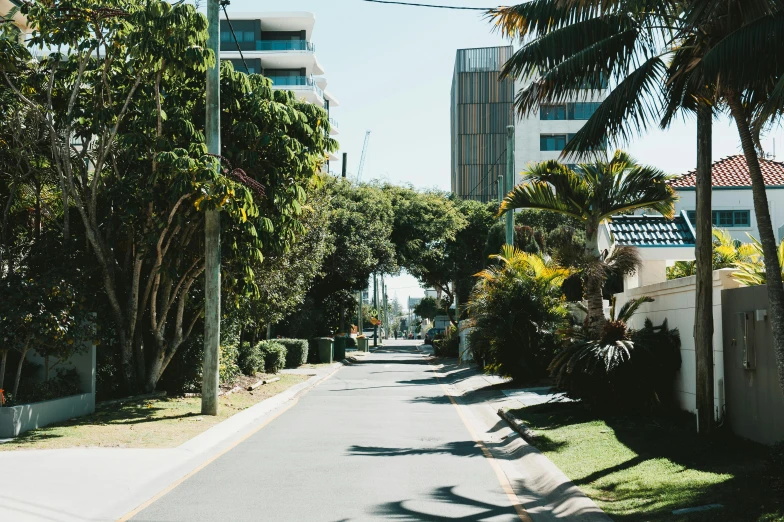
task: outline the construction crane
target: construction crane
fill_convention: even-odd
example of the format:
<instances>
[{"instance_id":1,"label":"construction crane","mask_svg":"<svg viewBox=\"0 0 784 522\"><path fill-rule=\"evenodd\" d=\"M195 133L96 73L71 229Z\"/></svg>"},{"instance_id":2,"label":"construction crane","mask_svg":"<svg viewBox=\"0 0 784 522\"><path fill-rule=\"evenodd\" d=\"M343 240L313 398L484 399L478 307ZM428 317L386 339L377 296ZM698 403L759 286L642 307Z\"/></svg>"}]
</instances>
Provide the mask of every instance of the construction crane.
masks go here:
<instances>
[{"instance_id":1,"label":"construction crane","mask_svg":"<svg viewBox=\"0 0 784 522\"><path fill-rule=\"evenodd\" d=\"M367 130L365 136L363 147L359 164L357 176L357 183L361 180L363 170L367 151L369 141L369 137L372 131Z\"/></svg>"}]
</instances>

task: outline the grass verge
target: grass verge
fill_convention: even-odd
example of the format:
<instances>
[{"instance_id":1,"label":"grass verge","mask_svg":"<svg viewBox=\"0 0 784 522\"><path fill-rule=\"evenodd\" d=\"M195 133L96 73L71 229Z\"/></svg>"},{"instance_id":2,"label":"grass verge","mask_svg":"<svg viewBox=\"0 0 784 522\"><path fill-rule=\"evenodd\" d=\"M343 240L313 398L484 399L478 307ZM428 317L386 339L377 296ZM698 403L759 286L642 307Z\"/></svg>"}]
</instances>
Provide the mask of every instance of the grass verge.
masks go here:
<instances>
[{"instance_id":1,"label":"grass verge","mask_svg":"<svg viewBox=\"0 0 784 522\"><path fill-rule=\"evenodd\" d=\"M260 387L251 392L245 390L219 397L218 416L204 416L200 414L201 398L182 398L178 397L142 400L97 407L95 414L52 425L25 433L13 440L0 445L0 451L27 449L55 449L79 447L169 448L178 446L202 432L241 411L308 379L306 375L279 374L280 380Z\"/></svg>"},{"instance_id":2,"label":"grass verge","mask_svg":"<svg viewBox=\"0 0 784 522\"><path fill-rule=\"evenodd\" d=\"M600 416L575 403L555 403L522 408L511 412L535 430L539 437L535 445L616 522L703 522L721 520L740 522L784 522L784 501L773 491L766 463L768 448L721 433L707 440L695 434L693 417L687 414L663 417L653 416ZM680 515L672 514L675 509L703 506L722 503L723 509Z\"/></svg>"}]
</instances>

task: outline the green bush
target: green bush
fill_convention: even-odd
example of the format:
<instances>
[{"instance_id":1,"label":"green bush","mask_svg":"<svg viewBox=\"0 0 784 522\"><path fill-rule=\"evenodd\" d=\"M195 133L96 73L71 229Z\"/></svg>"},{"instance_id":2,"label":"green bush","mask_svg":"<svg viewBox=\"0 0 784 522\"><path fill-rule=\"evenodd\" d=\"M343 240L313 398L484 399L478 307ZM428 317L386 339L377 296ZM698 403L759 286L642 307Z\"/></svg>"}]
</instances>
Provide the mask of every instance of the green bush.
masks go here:
<instances>
[{"instance_id":1,"label":"green bush","mask_svg":"<svg viewBox=\"0 0 784 522\"><path fill-rule=\"evenodd\" d=\"M531 382L546 377L548 364L557 351L558 343L557 331L567 323L568 312L560 294L560 285L570 273L546 258L506 248L502 254L493 257L499 263L478 274L480 278L473 291L468 306L473 329L469 340L473 357L482 363L486 372L508 377L519 382Z\"/></svg>"},{"instance_id":2,"label":"green bush","mask_svg":"<svg viewBox=\"0 0 784 522\"><path fill-rule=\"evenodd\" d=\"M286 349L286 362L285 367L290 368L295 368L307 363L309 350L309 341L304 339L275 339L275 342L282 344Z\"/></svg>"},{"instance_id":3,"label":"green bush","mask_svg":"<svg viewBox=\"0 0 784 522\"><path fill-rule=\"evenodd\" d=\"M286 347L282 344L274 340L270 340L268 341L262 341L257 345L260 353L263 357L264 363L264 369L266 373L275 374L281 369L285 367L286 361Z\"/></svg>"},{"instance_id":4,"label":"green bush","mask_svg":"<svg viewBox=\"0 0 784 522\"><path fill-rule=\"evenodd\" d=\"M434 353L436 356L455 357L459 356L459 335L456 328L454 326L450 326L443 334L439 334L434 338L433 343Z\"/></svg>"},{"instance_id":5,"label":"green bush","mask_svg":"<svg viewBox=\"0 0 784 522\"><path fill-rule=\"evenodd\" d=\"M59 369L56 374L47 381L42 382L29 380L21 382L19 387L18 398L12 398L7 405L14 405L38 402L56 399L78 394L81 392L80 387L80 378L75 369L72 368L67 370Z\"/></svg>"},{"instance_id":6,"label":"green bush","mask_svg":"<svg viewBox=\"0 0 784 522\"><path fill-rule=\"evenodd\" d=\"M234 382L241 372L237 362L239 353L237 344L231 343L227 343L220 346L220 355L219 378L221 384L230 384Z\"/></svg>"},{"instance_id":7,"label":"green bush","mask_svg":"<svg viewBox=\"0 0 784 522\"><path fill-rule=\"evenodd\" d=\"M241 345L239 349L237 363L243 375L252 376L258 372L263 370L264 366L264 357L260 350L259 343L255 344L248 342Z\"/></svg>"},{"instance_id":8,"label":"green bush","mask_svg":"<svg viewBox=\"0 0 784 522\"><path fill-rule=\"evenodd\" d=\"M579 326L569 332L571 339L569 345L553 359L550 369L558 387L566 391L570 397L581 400L598 408L616 410L665 407L674 406L673 383L681 364L680 339L677 329L669 330L666 319L661 326L655 327L648 318L641 330L628 330L624 320L608 320L601 339L592 339Z\"/></svg>"}]
</instances>

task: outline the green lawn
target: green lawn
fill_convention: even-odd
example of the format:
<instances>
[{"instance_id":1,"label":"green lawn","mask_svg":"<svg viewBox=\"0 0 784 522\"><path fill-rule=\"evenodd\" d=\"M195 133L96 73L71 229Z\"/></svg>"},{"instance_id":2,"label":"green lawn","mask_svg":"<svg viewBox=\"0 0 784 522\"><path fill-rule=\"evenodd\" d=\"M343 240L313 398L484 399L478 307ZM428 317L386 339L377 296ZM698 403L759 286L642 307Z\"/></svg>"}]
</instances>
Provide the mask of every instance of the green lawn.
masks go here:
<instances>
[{"instance_id":1,"label":"green lawn","mask_svg":"<svg viewBox=\"0 0 784 522\"><path fill-rule=\"evenodd\" d=\"M549 458L616 522L700 522L704 521L761 522L784 521L784 499L771 488L766 466L767 448L723 434L708 440L698 437L694 431L694 418L685 414L671 417L601 416L591 413L575 402L534 406L512 411L541 437L535 445ZM723 509L685 515L673 515L671 510L722 503Z\"/></svg>"},{"instance_id":2,"label":"green lawn","mask_svg":"<svg viewBox=\"0 0 784 522\"><path fill-rule=\"evenodd\" d=\"M81 447L165 448L178 446L202 432L239 412L306 380L309 376L301 375L280 374L280 380L257 388L251 392L243 390L219 398L218 416L201 416L201 399L197 397L189 398L177 397L139 400L98 406L95 414L48 426L24 433L12 441L0 444L0 451L10 451L24 449L55 449Z\"/></svg>"}]
</instances>

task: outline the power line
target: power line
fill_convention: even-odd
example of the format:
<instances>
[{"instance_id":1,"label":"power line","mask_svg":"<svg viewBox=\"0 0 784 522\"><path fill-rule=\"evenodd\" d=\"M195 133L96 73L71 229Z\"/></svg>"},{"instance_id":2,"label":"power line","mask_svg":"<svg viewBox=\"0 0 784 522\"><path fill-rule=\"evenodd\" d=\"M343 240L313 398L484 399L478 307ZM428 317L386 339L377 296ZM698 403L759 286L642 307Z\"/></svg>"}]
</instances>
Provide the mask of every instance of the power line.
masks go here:
<instances>
[{"instance_id":1,"label":"power line","mask_svg":"<svg viewBox=\"0 0 784 522\"><path fill-rule=\"evenodd\" d=\"M414 7L420 7L433 8L457 10L465 10L484 11L486 12L496 8L493 7L489 8L471 7L450 6L444 5L425 4L404 2L385 0L362 0L368 2Z\"/></svg>"},{"instance_id":2,"label":"power line","mask_svg":"<svg viewBox=\"0 0 784 522\"><path fill-rule=\"evenodd\" d=\"M243 64L246 70L246 74L250 74L250 72L239 44L232 25L227 12L226 7L230 3L228 0L224 0L219 3L223 9L226 20L238 51ZM219 56L215 58L219 60Z\"/></svg>"}]
</instances>

